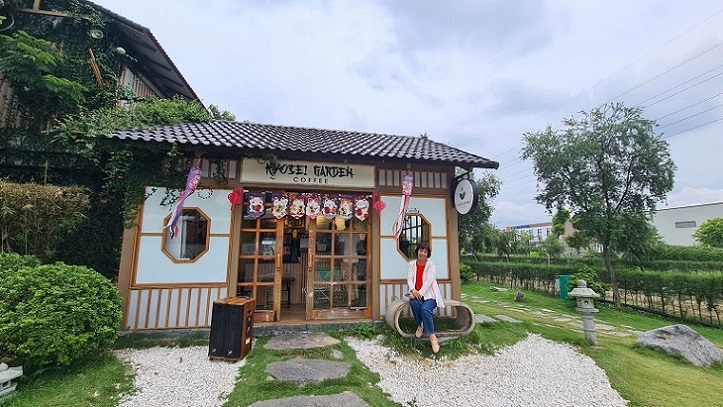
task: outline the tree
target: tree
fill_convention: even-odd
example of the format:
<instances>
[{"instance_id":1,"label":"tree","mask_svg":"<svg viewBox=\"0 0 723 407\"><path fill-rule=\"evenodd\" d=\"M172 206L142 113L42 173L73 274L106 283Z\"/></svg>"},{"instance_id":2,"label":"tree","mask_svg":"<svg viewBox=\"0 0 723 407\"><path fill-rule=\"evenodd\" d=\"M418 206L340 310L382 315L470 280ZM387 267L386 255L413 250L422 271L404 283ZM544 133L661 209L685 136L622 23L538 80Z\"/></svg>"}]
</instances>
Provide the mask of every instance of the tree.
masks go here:
<instances>
[{"instance_id":1,"label":"tree","mask_svg":"<svg viewBox=\"0 0 723 407\"><path fill-rule=\"evenodd\" d=\"M560 241L558 236L552 234L548 236L543 244L543 247L551 258L557 258L561 256L565 249L564 245Z\"/></svg>"},{"instance_id":2,"label":"tree","mask_svg":"<svg viewBox=\"0 0 723 407\"><path fill-rule=\"evenodd\" d=\"M558 132L549 125L545 131L524 134L525 145L522 151L522 158L534 160L534 170L539 182L537 201L545 205L549 212L566 208L572 213L573 225L602 246L605 265L613 288L613 298L616 306L621 305L617 280L611 262L611 251L626 244L631 245L641 243L627 234L631 231L625 226L632 222L639 223L650 219L656 203L665 199L667 193L672 189L675 167L670 155L668 144L654 133L655 122L642 117L642 110L638 108L629 108L620 103L610 103L581 114L579 118L573 117L562 121L567 128Z\"/></svg>"},{"instance_id":3,"label":"tree","mask_svg":"<svg viewBox=\"0 0 723 407\"><path fill-rule=\"evenodd\" d=\"M461 249L462 248L473 251L484 249L489 241L490 227L488 223L493 210L492 200L499 193L500 185L499 179L492 173L487 172L481 178L475 181L479 194L479 200L475 209L469 213L462 215L458 214L458 224ZM472 178L474 181L474 174L471 173Z\"/></svg>"},{"instance_id":4,"label":"tree","mask_svg":"<svg viewBox=\"0 0 723 407\"><path fill-rule=\"evenodd\" d=\"M723 248L723 218L712 218L701 225L696 231L693 236L704 246L719 248Z\"/></svg>"}]
</instances>

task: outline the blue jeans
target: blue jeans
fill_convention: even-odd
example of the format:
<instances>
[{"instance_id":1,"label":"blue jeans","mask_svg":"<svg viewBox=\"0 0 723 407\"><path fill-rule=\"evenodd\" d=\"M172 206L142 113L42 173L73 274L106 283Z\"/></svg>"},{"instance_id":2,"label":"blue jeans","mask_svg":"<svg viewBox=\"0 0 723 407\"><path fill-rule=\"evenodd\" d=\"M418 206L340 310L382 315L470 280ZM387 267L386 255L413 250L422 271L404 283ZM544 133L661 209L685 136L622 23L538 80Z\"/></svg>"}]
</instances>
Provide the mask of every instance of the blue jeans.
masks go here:
<instances>
[{"instance_id":1,"label":"blue jeans","mask_svg":"<svg viewBox=\"0 0 723 407\"><path fill-rule=\"evenodd\" d=\"M424 334L429 335L435 332L434 328L433 313L437 307L437 303L435 299L426 299L422 300L414 298L410 298L410 307L418 327L423 323L423 328Z\"/></svg>"}]
</instances>

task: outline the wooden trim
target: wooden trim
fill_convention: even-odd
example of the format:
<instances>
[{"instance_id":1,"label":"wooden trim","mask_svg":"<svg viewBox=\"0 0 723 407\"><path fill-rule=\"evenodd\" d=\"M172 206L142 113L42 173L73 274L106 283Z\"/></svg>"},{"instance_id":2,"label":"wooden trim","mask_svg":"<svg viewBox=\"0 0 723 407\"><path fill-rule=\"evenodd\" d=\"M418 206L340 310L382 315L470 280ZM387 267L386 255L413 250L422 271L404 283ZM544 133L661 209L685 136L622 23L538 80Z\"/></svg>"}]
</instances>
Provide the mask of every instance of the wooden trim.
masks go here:
<instances>
[{"instance_id":1,"label":"wooden trim","mask_svg":"<svg viewBox=\"0 0 723 407\"><path fill-rule=\"evenodd\" d=\"M119 267L119 273L117 285L123 299L124 318L121 322L122 329L128 326L128 311L130 307L129 301L130 299L130 290L131 282L133 278L133 274L136 252L138 233L137 227L132 227L128 229L124 229L123 233L121 255Z\"/></svg>"},{"instance_id":2,"label":"wooden trim","mask_svg":"<svg viewBox=\"0 0 723 407\"><path fill-rule=\"evenodd\" d=\"M142 290L161 288L174 289L193 288L219 288L224 287L228 284L225 282L212 282L214 283L204 282L195 283L191 282L186 282L182 283L162 283L140 284L131 285L129 289Z\"/></svg>"}]
</instances>

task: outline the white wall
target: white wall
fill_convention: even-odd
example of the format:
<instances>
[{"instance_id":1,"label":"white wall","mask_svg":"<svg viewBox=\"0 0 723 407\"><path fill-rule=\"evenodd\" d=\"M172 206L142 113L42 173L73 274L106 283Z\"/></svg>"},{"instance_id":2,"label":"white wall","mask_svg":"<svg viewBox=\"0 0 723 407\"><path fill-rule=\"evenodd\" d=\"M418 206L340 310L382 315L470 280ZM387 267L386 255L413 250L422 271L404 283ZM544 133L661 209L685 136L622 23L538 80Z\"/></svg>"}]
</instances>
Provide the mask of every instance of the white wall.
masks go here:
<instances>
[{"instance_id":1,"label":"white wall","mask_svg":"<svg viewBox=\"0 0 723 407\"><path fill-rule=\"evenodd\" d=\"M700 226L708 220L718 217L723 217L723 202L708 204L696 205L658 210L654 216L653 223L662 237L664 242L672 245L695 246L699 245L698 241L692 236Z\"/></svg>"},{"instance_id":2,"label":"white wall","mask_svg":"<svg viewBox=\"0 0 723 407\"><path fill-rule=\"evenodd\" d=\"M153 235L141 235L138 253L138 262L133 284L196 283L215 283L226 282L228 273L229 243L231 228L231 215L230 204L227 197L231 190L200 190L185 199L184 207L197 207L210 218L210 229L209 250L194 262L174 263L162 250L162 233L168 233L168 229L163 229L165 217L175 210L175 204L162 206L161 201L165 195L163 187L159 189L147 199L144 205L141 222L141 233L153 233Z\"/></svg>"},{"instance_id":3,"label":"white wall","mask_svg":"<svg viewBox=\"0 0 723 407\"><path fill-rule=\"evenodd\" d=\"M432 256L437 269L437 278L443 280L450 278L447 236L447 198L428 198L412 196L407 209L415 209L430 223ZM386 208L381 212L380 223L380 233L381 237L380 248L381 279L406 279L407 262L397 249L397 241L392 238L392 226L398 215L402 196L381 196L382 201L386 203Z\"/></svg>"}]
</instances>

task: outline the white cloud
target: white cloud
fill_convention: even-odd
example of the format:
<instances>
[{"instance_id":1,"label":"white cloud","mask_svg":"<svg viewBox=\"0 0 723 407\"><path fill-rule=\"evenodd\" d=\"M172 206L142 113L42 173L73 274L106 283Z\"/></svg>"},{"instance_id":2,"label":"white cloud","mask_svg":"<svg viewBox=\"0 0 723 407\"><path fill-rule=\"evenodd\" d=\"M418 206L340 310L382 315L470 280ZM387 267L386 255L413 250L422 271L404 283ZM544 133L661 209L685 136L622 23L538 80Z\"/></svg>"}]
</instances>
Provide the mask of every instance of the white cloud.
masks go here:
<instances>
[{"instance_id":1,"label":"white cloud","mask_svg":"<svg viewBox=\"0 0 723 407\"><path fill-rule=\"evenodd\" d=\"M529 164L518 161L522 133L561 125L562 119L614 99L630 105L644 104L646 118L657 119L670 144L677 168L675 189L668 202L690 202L719 196L723 188L719 155L723 148L723 114L720 95L723 91L723 30L723 11L718 0L671 1L667 0L610 0L603 2L568 0L549 2L474 0L445 3L421 0L412 7L400 1L350 1L268 2L225 0L178 0L172 3L135 0L96 0L99 4L150 29L203 101L231 111L240 121L411 135L427 132L433 139L501 162L499 176L504 182L492 219L505 225L543 222L546 215L534 201L536 183Z\"/></svg>"}]
</instances>

